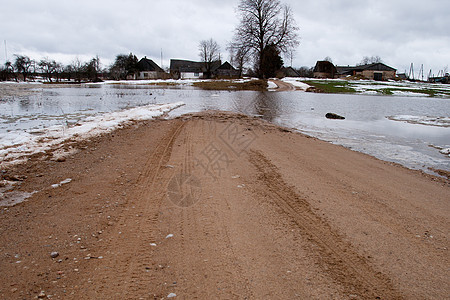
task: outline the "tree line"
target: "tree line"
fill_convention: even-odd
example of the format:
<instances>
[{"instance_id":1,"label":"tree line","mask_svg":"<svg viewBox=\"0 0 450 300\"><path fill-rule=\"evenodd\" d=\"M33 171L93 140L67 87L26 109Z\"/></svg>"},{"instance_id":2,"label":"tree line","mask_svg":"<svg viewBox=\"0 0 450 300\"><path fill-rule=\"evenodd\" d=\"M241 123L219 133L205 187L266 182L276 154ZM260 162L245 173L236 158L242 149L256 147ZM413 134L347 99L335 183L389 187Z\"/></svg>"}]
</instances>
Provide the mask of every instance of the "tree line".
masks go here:
<instances>
[{"instance_id":1,"label":"tree line","mask_svg":"<svg viewBox=\"0 0 450 300\"><path fill-rule=\"evenodd\" d=\"M64 80L77 82L88 81L99 81L104 75L108 73L108 70L101 67L100 59L97 55L87 62L82 62L77 58L67 65L61 63L47 57L40 60L35 60L25 55L14 54L14 62L8 61L2 66L0 66L0 80L4 81L8 81L12 80L17 81L23 81L32 80L38 77L43 78L49 82L60 82Z\"/></svg>"}]
</instances>

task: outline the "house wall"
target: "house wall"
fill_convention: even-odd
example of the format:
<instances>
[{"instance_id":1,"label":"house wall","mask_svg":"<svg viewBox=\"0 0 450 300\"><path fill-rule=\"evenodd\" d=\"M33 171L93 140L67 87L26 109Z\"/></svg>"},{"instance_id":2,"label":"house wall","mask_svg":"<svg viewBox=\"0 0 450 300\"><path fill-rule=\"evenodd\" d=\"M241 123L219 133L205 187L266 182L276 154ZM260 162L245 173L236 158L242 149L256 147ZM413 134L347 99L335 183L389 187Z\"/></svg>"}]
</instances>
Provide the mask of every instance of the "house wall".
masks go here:
<instances>
[{"instance_id":1,"label":"house wall","mask_svg":"<svg viewBox=\"0 0 450 300\"><path fill-rule=\"evenodd\" d=\"M130 74L128 75L127 75L126 79L129 80L135 80L136 78L136 74Z\"/></svg>"},{"instance_id":2,"label":"house wall","mask_svg":"<svg viewBox=\"0 0 450 300\"><path fill-rule=\"evenodd\" d=\"M158 73L159 72L153 71L143 71L139 73L139 75L138 79L157 79L159 78Z\"/></svg>"},{"instance_id":3,"label":"house wall","mask_svg":"<svg viewBox=\"0 0 450 300\"><path fill-rule=\"evenodd\" d=\"M217 70L215 75L221 78L231 78L238 77L239 75L239 71L235 70Z\"/></svg>"},{"instance_id":4,"label":"house wall","mask_svg":"<svg viewBox=\"0 0 450 300\"><path fill-rule=\"evenodd\" d=\"M331 73L319 72L314 72L314 78L333 78L332 74Z\"/></svg>"},{"instance_id":5,"label":"house wall","mask_svg":"<svg viewBox=\"0 0 450 300\"><path fill-rule=\"evenodd\" d=\"M382 80L394 79L395 77L396 71L377 71L369 70L365 70L361 73L357 73L369 79L374 79L374 73L382 73Z\"/></svg>"},{"instance_id":6,"label":"house wall","mask_svg":"<svg viewBox=\"0 0 450 300\"><path fill-rule=\"evenodd\" d=\"M183 79L197 79L201 78L202 73L197 73L185 72L181 72L180 74L180 78Z\"/></svg>"}]
</instances>

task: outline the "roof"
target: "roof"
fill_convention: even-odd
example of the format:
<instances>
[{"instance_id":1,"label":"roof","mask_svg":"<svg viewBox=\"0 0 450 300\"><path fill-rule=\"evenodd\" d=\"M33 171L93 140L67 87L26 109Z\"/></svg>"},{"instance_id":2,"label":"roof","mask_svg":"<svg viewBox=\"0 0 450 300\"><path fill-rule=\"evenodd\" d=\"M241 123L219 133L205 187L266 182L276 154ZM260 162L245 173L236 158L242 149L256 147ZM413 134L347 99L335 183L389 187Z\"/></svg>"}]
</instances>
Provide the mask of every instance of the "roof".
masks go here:
<instances>
[{"instance_id":1,"label":"roof","mask_svg":"<svg viewBox=\"0 0 450 300\"><path fill-rule=\"evenodd\" d=\"M353 71L357 70L356 69L356 67L352 66L336 66L337 72L338 74L343 75L347 74L352 75L353 75Z\"/></svg>"},{"instance_id":2,"label":"roof","mask_svg":"<svg viewBox=\"0 0 450 300\"><path fill-rule=\"evenodd\" d=\"M218 70L235 70L235 68L227 61L225 62L217 68L215 69Z\"/></svg>"},{"instance_id":3,"label":"roof","mask_svg":"<svg viewBox=\"0 0 450 300\"><path fill-rule=\"evenodd\" d=\"M139 71L149 71L160 72L164 72L163 69L158 66L153 60L148 59L145 57L138 62L138 65Z\"/></svg>"},{"instance_id":4,"label":"roof","mask_svg":"<svg viewBox=\"0 0 450 300\"><path fill-rule=\"evenodd\" d=\"M205 64L204 62L199 62L184 60L175 59L171 59L170 66L170 71L173 72L194 73L199 73L204 72L206 71ZM220 60L212 62L211 69L212 72L216 70L220 67L221 67L221 61Z\"/></svg>"},{"instance_id":5,"label":"roof","mask_svg":"<svg viewBox=\"0 0 450 300\"><path fill-rule=\"evenodd\" d=\"M393 68L382 63L372 63L374 64L370 64L355 66L337 66L336 68L338 73L341 74L353 73L353 71L360 72L365 71L363 70L382 71L395 71L397 70Z\"/></svg>"},{"instance_id":6,"label":"roof","mask_svg":"<svg viewBox=\"0 0 450 300\"><path fill-rule=\"evenodd\" d=\"M185 60L171 59L170 66L170 71L173 72L181 72L198 73L202 72L202 63L198 62L191 61Z\"/></svg>"},{"instance_id":7,"label":"roof","mask_svg":"<svg viewBox=\"0 0 450 300\"><path fill-rule=\"evenodd\" d=\"M294 68L290 67L284 67L280 70L286 75L284 76L293 77L300 77L300 75Z\"/></svg>"},{"instance_id":8,"label":"roof","mask_svg":"<svg viewBox=\"0 0 450 300\"><path fill-rule=\"evenodd\" d=\"M328 61L317 61L316 66L315 64L314 72L327 73L336 73L336 68L333 63L332 63Z\"/></svg>"}]
</instances>

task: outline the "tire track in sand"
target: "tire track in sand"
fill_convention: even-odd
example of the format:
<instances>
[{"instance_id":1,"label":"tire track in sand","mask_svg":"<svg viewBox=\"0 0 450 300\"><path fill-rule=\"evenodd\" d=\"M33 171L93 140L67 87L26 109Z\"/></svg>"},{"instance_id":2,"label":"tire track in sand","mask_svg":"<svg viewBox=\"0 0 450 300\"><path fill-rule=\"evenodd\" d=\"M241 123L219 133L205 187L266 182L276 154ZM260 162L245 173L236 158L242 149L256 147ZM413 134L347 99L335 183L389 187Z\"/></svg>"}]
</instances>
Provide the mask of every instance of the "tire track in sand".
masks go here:
<instances>
[{"instance_id":1,"label":"tire track in sand","mask_svg":"<svg viewBox=\"0 0 450 300\"><path fill-rule=\"evenodd\" d=\"M161 203L165 196L165 190L160 186L166 186L171 176L171 171L163 165L170 159L173 143L184 126L184 122L178 121L172 126L168 132L158 143L154 150L149 156L137 181L135 192L129 197L127 207L122 215L116 223L117 231L107 244L105 249L117 249L106 256L101 267L101 278L97 279L101 283L96 290L91 290L91 299L98 297L116 299L135 299L153 297L153 290L157 281L157 272L149 272L153 265L151 248L150 243L155 243L158 239L156 231L159 211Z\"/></svg>"},{"instance_id":2,"label":"tire track in sand","mask_svg":"<svg viewBox=\"0 0 450 300\"><path fill-rule=\"evenodd\" d=\"M285 183L276 166L260 152L252 150L250 154L250 161L255 167L257 171L257 181L261 184L256 187L258 193L262 194L274 202L292 219L298 227L302 235L306 237L311 246L309 250L325 273L342 286L347 295L356 295L364 299L401 299L405 298L393 286L390 278L372 268L364 257L360 256L353 248L351 244L345 241L332 229L328 223L314 213L308 202L295 192L294 188Z\"/></svg>"},{"instance_id":3,"label":"tire track in sand","mask_svg":"<svg viewBox=\"0 0 450 300\"><path fill-rule=\"evenodd\" d=\"M178 206L166 201L162 209L163 214L161 226L166 227L163 231L173 232L176 236L156 249L155 259L171 267L163 269L160 273L161 282L177 282L176 286L169 285L158 287L159 294L166 295L174 291L180 298L193 299L246 299L251 293L248 289L248 280L243 275L240 266L236 263L238 259L232 248L227 226L224 216L224 205L221 200L202 195L203 201L195 202L188 206ZM186 120L187 124L177 140L177 147L172 153L171 162L185 174L199 178L204 184L212 181L194 164L200 153L217 135L215 124L196 120ZM210 189L206 195L212 195Z\"/></svg>"}]
</instances>

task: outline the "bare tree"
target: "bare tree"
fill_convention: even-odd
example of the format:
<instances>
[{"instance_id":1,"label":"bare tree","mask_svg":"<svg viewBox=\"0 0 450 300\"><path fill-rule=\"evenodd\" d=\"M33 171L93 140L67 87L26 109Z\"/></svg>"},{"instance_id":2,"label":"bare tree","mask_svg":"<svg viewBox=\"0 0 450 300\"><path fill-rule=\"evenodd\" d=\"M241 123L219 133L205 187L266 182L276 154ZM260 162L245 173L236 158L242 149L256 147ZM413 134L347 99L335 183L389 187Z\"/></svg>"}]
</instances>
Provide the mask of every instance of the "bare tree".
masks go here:
<instances>
[{"instance_id":1,"label":"bare tree","mask_svg":"<svg viewBox=\"0 0 450 300\"><path fill-rule=\"evenodd\" d=\"M58 71L61 66L62 65L58 63L54 60L50 60L49 58L43 58L38 64L38 65L42 71L43 72L44 72L49 82L52 82L52 76Z\"/></svg>"},{"instance_id":2,"label":"bare tree","mask_svg":"<svg viewBox=\"0 0 450 300\"><path fill-rule=\"evenodd\" d=\"M280 0L241 0L238 9L240 17L240 23L235 32L233 44L236 48L241 47L250 51L255 61L258 77L263 77L262 71L263 53L267 46L272 45L281 53L287 53L298 45L297 27L290 7L286 5L281 5Z\"/></svg>"},{"instance_id":3,"label":"bare tree","mask_svg":"<svg viewBox=\"0 0 450 300\"><path fill-rule=\"evenodd\" d=\"M240 47L239 46L235 47L232 42L227 48L230 52L230 57L231 63L239 72L239 77L241 77L242 76L245 65L249 62L250 58L250 48Z\"/></svg>"},{"instance_id":4,"label":"bare tree","mask_svg":"<svg viewBox=\"0 0 450 300\"><path fill-rule=\"evenodd\" d=\"M325 61L332 63L332 58L330 56L327 56L322 60Z\"/></svg>"},{"instance_id":5,"label":"bare tree","mask_svg":"<svg viewBox=\"0 0 450 300\"><path fill-rule=\"evenodd\" d=\"M57 62L55 66L55 70L56 80L58 83L61 79L61 77L64 71L64 65L61 63Z\"/></svg>"},{"instance_id":6,"label":"bare tree","mask_svg":"<svg viewBox=\"0 0 450 300\"><path fill-rule=\"evenodd\" d=\"M74 76L77 82L81 82L82 72L83 67L82 63L77 56L74 61L67 67L67 71L72 73Z\"/></svg>"},{"instance_id":7,"label":"bare tree","mask_svg":"<svg viewBox=\"0 0 450 300\"><path fill-rule=\"evenodd\" d=\"M87 78L88 80L96 82L100 80L99 75L100 77L101 69L100 59L97 54L97 56L93 57L90 61L84 64L82 68L84 74Z\"/></svg>"},{"instance_id":8,"label":"bare tree","mask_svg":"<svg viewBox=\"0 0 450 300\"><path fill-rule=\"evenodd\" d=\"M206 71L205 74L207 78L211 78L211 70L213 62L220 60L220 47L216 41L215 42L212 38L210 39L201 41L199 45L199 55L201 59L205 66Z\"/></svg>"},{"instance_id":9,"label":"bare tree","mask_svg":"<svg viewBox=\"0 0 450 300\"><path fill-rule=\"evenodd\" d=\"M371 56L373 57L364 56L359 65L364 65L377 63L381 63L382 61L383 60L379 57L381 56Z\"/></svg>"},{"instance_id":10,"label":"bare tree","mask_svg":"<svg viewBox=\"0 0 450 300\"><path fill-rule=\"evenodd\" d=\"M14 63L14 66L17 71L18 72L22 74L24 82L25 81L26 81L27 76L30 74L31 70L32 67L34 63L28 56L20 55L15 55L16 59Z\"/></svg>"},{"instance_id":11,"label":"bare tree","mask_svg":"<svg viewBox=\"0 0 450 300\"><path fill-rule=\"evenodd\" d=\"M293 49L288 50L285 54L286 59L290 62L290 67L292 67L293 61L293 60L295 57L295 49L291 48Z\"/></svg>"}]
</instances>

